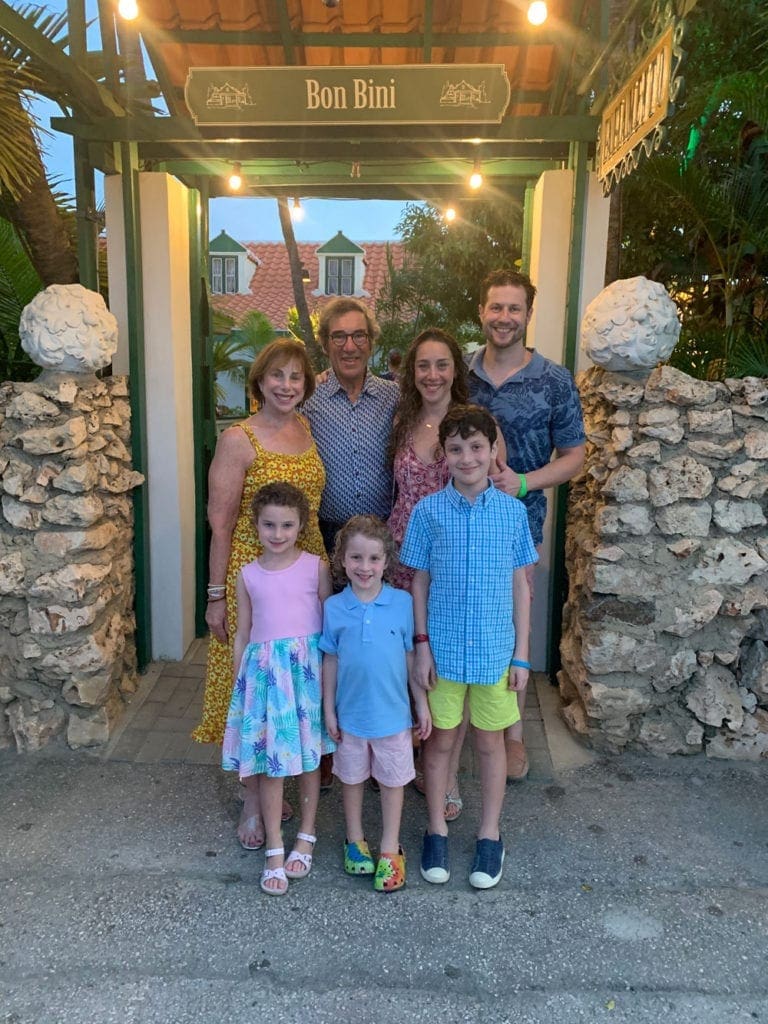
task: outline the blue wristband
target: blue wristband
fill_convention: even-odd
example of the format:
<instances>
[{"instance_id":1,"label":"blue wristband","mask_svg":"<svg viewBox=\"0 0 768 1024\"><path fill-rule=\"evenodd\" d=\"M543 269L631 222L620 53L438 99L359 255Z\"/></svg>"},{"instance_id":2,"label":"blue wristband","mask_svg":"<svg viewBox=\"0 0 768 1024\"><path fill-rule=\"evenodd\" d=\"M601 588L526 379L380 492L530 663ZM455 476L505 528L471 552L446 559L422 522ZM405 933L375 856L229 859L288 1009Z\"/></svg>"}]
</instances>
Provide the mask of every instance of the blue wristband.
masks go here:
<instances>
[{"instance_id":1,"label":"blue wristband","mask_svg":"<svg viewBox=\"0 0 768 1024\"><path fill-rule=\"evenodd\" d=\"M527 661L512 658L510 664L513 666L530 670L532 665Z\"/></svg>"}]
</instances>

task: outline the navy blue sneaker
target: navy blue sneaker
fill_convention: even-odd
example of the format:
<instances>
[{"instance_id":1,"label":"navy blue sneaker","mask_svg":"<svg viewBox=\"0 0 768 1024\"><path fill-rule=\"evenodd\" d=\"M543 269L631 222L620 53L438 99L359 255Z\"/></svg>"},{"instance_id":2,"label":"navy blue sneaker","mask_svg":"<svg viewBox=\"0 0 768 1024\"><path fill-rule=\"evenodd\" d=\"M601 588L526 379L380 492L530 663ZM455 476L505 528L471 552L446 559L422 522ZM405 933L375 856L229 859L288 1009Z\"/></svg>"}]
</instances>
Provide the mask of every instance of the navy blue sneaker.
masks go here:
<instances>
[{"instance_id":1,"label":"navy blue sneaker","mask_svg":"<svg viewBox=\"0 0 768 1024\"><path fill-rule=\"evenodd\" d=\"M425 880L434 884L442 884L447 882L450 877L448 854L448 837L436 834L432 835L425 831L420 866L420 873Z\"/></svg>"},{"instance_id":2,"label":"navy blue sneaker","mask_svg":"<svg viewBox=\"0 0 768 1024\"><path fill-rule=\"evenodd\" d=\"M502 876L505 853L502 840L493 840L485 838L477 840L475 856L473 861L469 878L470 885L479 889L488 889L494 887L500 880Z\"/></svg>"}]
</instances>

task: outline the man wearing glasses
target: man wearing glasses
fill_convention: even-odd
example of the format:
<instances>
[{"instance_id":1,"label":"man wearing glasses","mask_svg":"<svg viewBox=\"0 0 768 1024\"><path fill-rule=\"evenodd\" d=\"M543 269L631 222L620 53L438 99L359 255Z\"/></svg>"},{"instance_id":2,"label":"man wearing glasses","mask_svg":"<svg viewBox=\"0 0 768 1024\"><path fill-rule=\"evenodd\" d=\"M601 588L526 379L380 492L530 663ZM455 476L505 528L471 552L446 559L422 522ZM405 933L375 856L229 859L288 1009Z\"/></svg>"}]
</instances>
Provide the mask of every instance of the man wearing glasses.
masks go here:
<instances>
[{"instance_id":1,"label":"man wearing glasses","mask_svg":"<svg viewBox=\"0 0 768 1024\"><path fill-rule=\"evenodd\" d=\"M390 514L392 502L392 472L387 460L387 449L394 413L399 401L399 387L395 382L384 380L372 374L367 365L380 329L364 304L352 297L339 297L326 304L320 312L319 339L331 365L327 380L319 385L303 408L326 470L326 483L318 516L326 548L331 554L337 530L354 514L372 514L386 520Z\"/></svg>"}]
</instances>

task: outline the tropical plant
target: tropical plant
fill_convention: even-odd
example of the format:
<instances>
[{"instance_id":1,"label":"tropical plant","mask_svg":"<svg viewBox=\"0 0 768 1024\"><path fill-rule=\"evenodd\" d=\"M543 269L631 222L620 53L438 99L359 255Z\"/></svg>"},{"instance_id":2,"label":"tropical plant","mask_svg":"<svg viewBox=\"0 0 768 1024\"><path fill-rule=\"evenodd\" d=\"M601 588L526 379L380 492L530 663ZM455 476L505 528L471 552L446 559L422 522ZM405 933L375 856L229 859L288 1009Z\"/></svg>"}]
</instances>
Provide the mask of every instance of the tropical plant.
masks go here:
<instances>
[{"instance_id":1,"label":"tropical plant","mask_svg":"<svg viewBox=\"0 0 768 1024\"><path fill-rule=\"evenodd\" d=\"M15 231L8 221L0 218L0 380L26 381L34 379L39 372L39 368L22 349L19 334L19 323L23 309L41 289L41 281Z\"/></svg>"},{"instance_id":2,"label":"tropical plant","mask_svg":"<svg viewBox=\"0 0 768 1024\"><path fill-rule=\"evenodd\" d=\"M55 100L64 99L63 89L47 69L15 39L11 32L0 30L0 115L3 125L3 145L0 149L0 213L12 223L26 247L44 286L53 283L72 283L78 280L77 252L72 230L59 206L46 175L40 151L39 131L25 97L30 91L44 94ZM41 33L51 42L63 49L67 42L65 33L66 14L52 14L38 5L24 4L14 9L16 15L26 23L25 30Z\"/></svg>"},{"instance_id":3,"label":"tropical plant","mask_svg":"<svg viewBox=\"0 0 768 1024\"><path fill-rule=\"evenodd\" d=\"M236 383L245 386L248 370L259 351L275 337L274 329L265 314L259 311L250 311L236 327L233 319L220 311L216 310L213 316L213 336L211 344L211 370L214 381L214 398L218 407L225 399L225 390L220 378L227 375Z\"/></svg>"}]
</instances>

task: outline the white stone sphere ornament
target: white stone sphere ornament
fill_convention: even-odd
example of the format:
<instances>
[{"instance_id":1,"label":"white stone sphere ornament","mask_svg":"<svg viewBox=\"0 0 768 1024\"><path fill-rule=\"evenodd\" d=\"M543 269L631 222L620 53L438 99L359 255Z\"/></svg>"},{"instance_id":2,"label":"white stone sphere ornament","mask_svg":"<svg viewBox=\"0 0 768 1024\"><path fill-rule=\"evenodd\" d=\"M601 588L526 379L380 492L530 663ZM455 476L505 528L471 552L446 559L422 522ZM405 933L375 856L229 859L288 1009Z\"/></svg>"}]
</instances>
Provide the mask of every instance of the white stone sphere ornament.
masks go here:
<instances>
[{"instance_id":1,"label":"white stone sphere ornament","mask_svg":"<svg viewBox=\"0 0 768 1024\"><path fill-rule=\"evenodd\" d=\"M581 324L581 347L594 364L611 371L634 371L651 369L668 358L677 343L681 327L677 306L663 285L639 276L629 279L618 280L605 287L586 308Z\"/></svg>"},{"instance_id":2,"label":"white stone sphere ornament","mask_svg":"<svg viewBox=\"0 0 768 1024\"><path fill-rule=\"evenodd\" d=\"M51 285L37 295L22 311L19 327L22 348L37 365L52 370L79 373L91 373L108 365L117 349L118 331L116 318L107 308L102 296L78 284Z\"/></svg>"}]
</instances>

